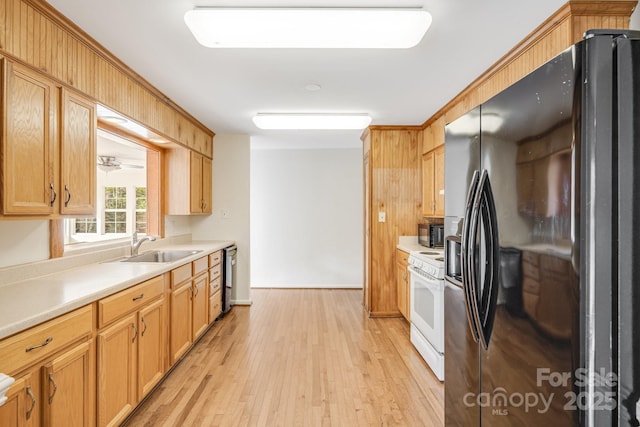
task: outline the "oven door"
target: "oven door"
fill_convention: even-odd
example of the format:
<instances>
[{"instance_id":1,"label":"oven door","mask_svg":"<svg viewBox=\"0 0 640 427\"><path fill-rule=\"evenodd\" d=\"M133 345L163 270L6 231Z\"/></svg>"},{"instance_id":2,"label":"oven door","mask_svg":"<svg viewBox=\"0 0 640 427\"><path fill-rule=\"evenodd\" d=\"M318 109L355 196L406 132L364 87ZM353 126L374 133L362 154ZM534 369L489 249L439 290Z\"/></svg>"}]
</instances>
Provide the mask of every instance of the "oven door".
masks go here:
<instances>
[{"instance_id":1,"label":"oven door","mask_svg":"<svg viewBox=\"0 0 640 427\"><path fill-rule=\"evenodd\" d=\"M443 279L436 279L418 270L414 266L410 266L409 270L411 274L411 321L422 334L439 353L444 353L444 290L445 284Z\"/></svg>"}]
</instances>

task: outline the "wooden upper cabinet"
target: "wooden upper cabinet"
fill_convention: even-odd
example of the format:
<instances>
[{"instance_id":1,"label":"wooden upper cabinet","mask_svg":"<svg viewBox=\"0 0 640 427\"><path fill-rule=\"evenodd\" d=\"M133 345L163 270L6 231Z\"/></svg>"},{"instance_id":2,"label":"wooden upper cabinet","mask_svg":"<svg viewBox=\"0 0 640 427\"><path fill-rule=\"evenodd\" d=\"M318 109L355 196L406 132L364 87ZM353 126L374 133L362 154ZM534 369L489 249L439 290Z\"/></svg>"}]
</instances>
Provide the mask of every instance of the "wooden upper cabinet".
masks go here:
<instances>
[{"instance_id":1,"label":"wooden upper cabinet","mask_svg":"<svg viewBox=\"0 0 640 427\"><path fill-rule=\"evenodd\" d=\"M42 75L28 68L4 59L2 63L2 89L4 111L3 120L1 180L2 184L1 211L2 215L39 215L66 214L81 215L95 213L96 185L96 104L80 95L65 89L61 92L56 84Z\"/></svg>"},{"instance_id":2,"label":"wooden upper cabinet","mask_svg":"<svg viewBox=\"0 0 640 427\"><path fill-rule=\"evenodd\" d=\"M166 167L167 209L167 214L183 215L188 214L210 214L212 210L212 160L194 151L180 147L169 150L166 157Z\"/></svg>"},{"instance_id":3,"label":"wooden upper cabinet","mask_svg":"<svg viewBox=\"0 0 640 427\"><path fill-rule=\"evenodd\" d=\"M62 196L60 200L60 212L64 214L91 214L95 213L96 184L96 104L76 93L63 89L62 113L61 152L61 180Z\"/></svg>"},{"instance_id":4,"label":"wooden upper cabinet","mask_svg":"<svg viewBox=\"0 0 640 427\"><path fill-rule=\"evenodd\" d=\"M55 201L60 194L60 188L56 185L54 165L56 138L55 132L57 89L54 83L27 68L2 59L3 132L1 143L1 178L2 186L1 209L3 215L45 215L53 213Z\"/></svg>"},{"instance_id":5,"label":"wooden upper cabinet","mask_svg":"<svg viewBox=\"0 0 640 427\"><path fill-rule=\"evenodd\" d=\"M436 217L444 217L444 199L445 195L444 182L444 145L440 145L435 149L423 155L422 168L423 212L423 216Z\"/></svg>"}]
</instances>

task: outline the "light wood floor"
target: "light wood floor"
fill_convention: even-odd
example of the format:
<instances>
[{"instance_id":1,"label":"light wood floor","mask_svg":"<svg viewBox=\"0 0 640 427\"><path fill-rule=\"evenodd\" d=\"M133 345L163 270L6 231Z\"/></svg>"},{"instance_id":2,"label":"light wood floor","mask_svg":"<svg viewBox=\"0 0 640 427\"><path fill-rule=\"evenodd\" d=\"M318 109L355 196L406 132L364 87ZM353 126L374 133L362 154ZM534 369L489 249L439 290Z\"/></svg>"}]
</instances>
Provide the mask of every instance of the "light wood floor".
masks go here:
<instances>
[{"instance_id":1,"label":"light wood floor","mask_svg":"<svg viewBox=\"0 0 640 427\"><path fill-rule=\"evenodd\" d=\"M253 305L249 307L237 306L211 329L128 422L129 426L389 426L443 426L444 389L409 342L409 325L403 319L369 319L363 313L361 305L362 293L358 290L303 290L253 289L252 293Z\"/></svg>"}]
</instances>

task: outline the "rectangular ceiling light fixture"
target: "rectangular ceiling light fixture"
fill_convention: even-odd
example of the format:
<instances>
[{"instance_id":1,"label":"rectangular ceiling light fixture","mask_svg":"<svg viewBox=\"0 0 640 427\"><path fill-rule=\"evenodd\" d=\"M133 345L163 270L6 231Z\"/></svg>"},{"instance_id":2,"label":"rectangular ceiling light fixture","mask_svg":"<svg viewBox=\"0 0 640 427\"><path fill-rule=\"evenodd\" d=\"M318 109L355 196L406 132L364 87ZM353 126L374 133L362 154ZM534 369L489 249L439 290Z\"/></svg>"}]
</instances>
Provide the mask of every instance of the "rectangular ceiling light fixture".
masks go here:
<instances>
[{"instance_id":1,"label":"rectangular ceiling light fixture","mask_svg":"<svg viewBox=\"0 0 640 427\"><path fill-rule=\"evenodd\" d=\"M421 8L248 8L203 7L187 11L184 17L185 22L199 43L209 48L409 48L418 44L431 24L432 18L428 12Z\"/></svg>"},{"instance_id":2,"label":"rectangular ceiling light fixture","mask_svg":"<svg viewBox=\"0 0 640 427\"><path fill-rule=\"evenodd\" d=\"M322 114L288 113L258 113L253 118L254 123L258 128L268 130L358 130L366 128L371 122L371 117L367 114L340 114L326 113Z\"/></svg>"}]
</instances>

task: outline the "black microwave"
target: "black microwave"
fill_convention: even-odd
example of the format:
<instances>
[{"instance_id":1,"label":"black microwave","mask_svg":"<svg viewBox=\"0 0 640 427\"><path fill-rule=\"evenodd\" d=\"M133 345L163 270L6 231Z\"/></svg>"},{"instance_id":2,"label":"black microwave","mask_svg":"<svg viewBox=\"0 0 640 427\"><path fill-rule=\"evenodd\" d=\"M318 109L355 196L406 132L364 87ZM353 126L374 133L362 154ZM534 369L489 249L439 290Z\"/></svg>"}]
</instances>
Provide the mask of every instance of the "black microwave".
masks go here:
<instances>
[{"instance_id":1,"label":"black microwave","mask_svg":"<svg viewBox=\"0 0 640 427\"><path fill-rule=\"evenodd\" d=\"M444 232L444 224L418 224L418 243L421 245L432 248L443 248L445 239Z\"/></svg>"}]
</instances>

